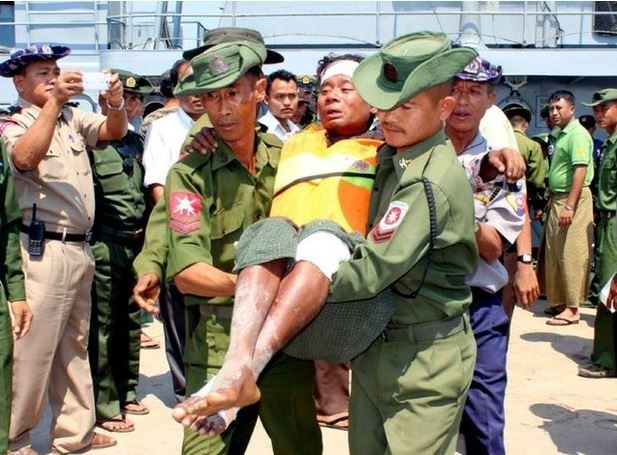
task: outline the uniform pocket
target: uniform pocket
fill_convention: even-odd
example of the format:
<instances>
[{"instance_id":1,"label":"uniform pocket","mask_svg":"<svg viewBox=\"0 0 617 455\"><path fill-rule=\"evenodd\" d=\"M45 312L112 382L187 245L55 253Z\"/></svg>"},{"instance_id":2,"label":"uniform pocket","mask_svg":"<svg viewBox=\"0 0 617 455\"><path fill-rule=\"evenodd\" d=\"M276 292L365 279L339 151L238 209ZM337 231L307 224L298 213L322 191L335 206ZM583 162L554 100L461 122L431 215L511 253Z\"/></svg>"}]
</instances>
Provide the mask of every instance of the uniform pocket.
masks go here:
<instances>
[{"instance_id":1,"label":"uniform pocket","mask_svg":"<svg viewBox=\"0 0 617 455\"><path fill-rule=\"evenodd\" d=\"M211 233L210 237L213 239L220 239L226 236L234 233L242 228L244 220L244 209L242 205L238 204L228 209L221 209L215 212L212 217L211 229Z\"/></svg>"},{"instance_id":2,"label":"uniform pocket","mask_svg":"<svg viewBox=\"0 0 617 455\"><path fill-rule=\"evenodd\" d=\"M53 181L66 180L68 176L66 160L62 159L61 154L56 150L50 149L39 164L38 169L42 179L46 181Z\"/></svg>"},{"instance_id":3,"label":"uniform pocket","mask_svg":"<svg viewBox=\"0 0 617 455\"><path fill-rule=\"evenodd\" d=\"M123 171L123 164L119 156L117 160L112 159L108 160L96 161L94 168L95 178L102 190L103 194L112 194L121 192L126 186L126 178Z\"/></svg>"}]
</instances>

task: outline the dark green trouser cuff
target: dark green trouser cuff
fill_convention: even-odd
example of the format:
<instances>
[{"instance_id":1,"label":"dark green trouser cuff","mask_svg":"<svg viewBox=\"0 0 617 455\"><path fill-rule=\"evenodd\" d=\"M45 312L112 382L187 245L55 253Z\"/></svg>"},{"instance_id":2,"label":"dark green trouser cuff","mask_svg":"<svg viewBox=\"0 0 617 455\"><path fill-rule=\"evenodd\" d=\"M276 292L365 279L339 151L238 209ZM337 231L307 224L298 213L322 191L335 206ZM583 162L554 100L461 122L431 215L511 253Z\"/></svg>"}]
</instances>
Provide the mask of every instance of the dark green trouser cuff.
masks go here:
<instances>
[{"instance_id":1,"label":"dark green trouser cuff","mask_svg":"<svg viewBox=\"0 0 617 455\"><path fill-rule=\"evenodd\" d=\"M297 246L297 228L293 222L286 218L280 217L273 217L259 221L248 227L243 233L238 242L236 251L235 264L233 271L237 273L248 266L260 264L283 258L291 259L295 258Z\"/></svg>"}]
</instances>

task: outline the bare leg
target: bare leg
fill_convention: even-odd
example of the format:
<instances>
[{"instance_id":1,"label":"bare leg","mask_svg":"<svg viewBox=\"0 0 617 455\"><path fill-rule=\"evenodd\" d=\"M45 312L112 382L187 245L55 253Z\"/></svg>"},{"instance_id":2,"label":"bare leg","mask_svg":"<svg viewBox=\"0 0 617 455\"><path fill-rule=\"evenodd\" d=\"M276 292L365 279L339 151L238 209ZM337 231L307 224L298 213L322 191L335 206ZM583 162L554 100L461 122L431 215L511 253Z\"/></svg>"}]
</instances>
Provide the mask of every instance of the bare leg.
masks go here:
<instances>
[{"instance_id":1,"label":"bare leg","mask_svg":"<svg viewBox=\"0 0 617 455\"><path fill-rule=\"evenodd\" d=\"M251 376L251 364L256 342L265 319L277 293L287 260L277 260L265 264L248 267L240 272L237 280L233 315L230 333L230 345L220 372L213 378L206 391L192 396L177 405L173 412L174 419L188 426L192 424L190 417L192 406L200 402L210 403L217 406L210 414L220 409L226 409L236 406L245 406L259 400L260 394L253 377L247 380L245 376Z\"/></svg>"},{"instance_id":2,"label":"bare leg","mask_svg":"<svg viewBox=\"0 0 617 455\"><path fill-rule=\"evenodd\" d=\"M185 425L200 431L208 425L208 434L215 432L209 420L198 416L213 416L220 410L244 406L254 403L260 398L250 391L257 390L256 379L272 357L318 314L325 303L328 293L330 281L316 266L309 262L303 261L296 264L292 271L282 280L278 294L266 317L257 340L250 370L246 372L247 364L243 363L239 371L237 362L229 365L235 367L234 379L221 393L212 386L212 392L207 393L203 398L194 397L182 403L182 418L174 411L174 417ZM228 361L227 356L222 371L226 368Z\"/></svg>"}]
</instances>

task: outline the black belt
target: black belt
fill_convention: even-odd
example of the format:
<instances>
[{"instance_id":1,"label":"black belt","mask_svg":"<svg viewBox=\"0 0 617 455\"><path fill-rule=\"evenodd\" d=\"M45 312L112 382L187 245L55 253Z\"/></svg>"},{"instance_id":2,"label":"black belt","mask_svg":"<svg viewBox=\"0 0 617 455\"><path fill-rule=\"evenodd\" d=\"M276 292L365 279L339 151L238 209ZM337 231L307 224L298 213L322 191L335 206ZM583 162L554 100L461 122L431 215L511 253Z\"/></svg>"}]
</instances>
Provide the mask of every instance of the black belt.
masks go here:
<instances>
[{"instance_id":1,"label":"black belt","mask_svg":"<svg viewBox=\"0 0 617 455\"><path fill-rule=\"evenodd\" d=\"M599 209L598 212L600 216L600 218L611 218L615 216L616 215L616 211L614 210L607 210Z\"/></svg>"},{"instance_id":2,"label":"black belt","mask_svg":"<svg viewBox=\"0 0 617 455\"><path fill-rule=\"evenodd\" d=\"M53 232L45 231L44 235L44 239L52 240L56 240L66 242L90 242L92 236L92 232L88 230L85 234L80 234L57 232ZM28 226L22 224L20 228L21 232L28 234L29 230Z\"/></svg>"},{"instance_id":3,"label":"black belt","mask_svg":"<svg viewBox=\"0 0 617 455\"><path fill-rule=\"evenodd\" d=\"M399 325L389 324L384 331L382 337L386 342L394 342L399 341L418 342L429 341L446 338L453 335L457 334L465 329L465 318L462 316L456 316L448 319L415 324L403 325Z\"/></svg>"},{"instance_id":4,"label":"black belt","mask_svg":"<svg viewBox=\"0 0 617 455\"><path fill-rule=\"evenodd\" d=\"M223 319L227 319L229 320L232 318L233 306L229 305L220 305L204 304L200 304L199 309L201 317L205 318L209 318L212 316Z\"/></svg>"},{"instance_id":5,"label":"black belt","mask_svg":"<svg viewBox=\"0 0 617 455\"><path fill-rule=\"evenodd\" d=\"M114 238L122 239L127 240L137 240L141 239L144 235L144 229L142 228L134 230L117 229L109 226L102 225L94 227L97 234L102 234Z\"/></svg>"}]
</instances>

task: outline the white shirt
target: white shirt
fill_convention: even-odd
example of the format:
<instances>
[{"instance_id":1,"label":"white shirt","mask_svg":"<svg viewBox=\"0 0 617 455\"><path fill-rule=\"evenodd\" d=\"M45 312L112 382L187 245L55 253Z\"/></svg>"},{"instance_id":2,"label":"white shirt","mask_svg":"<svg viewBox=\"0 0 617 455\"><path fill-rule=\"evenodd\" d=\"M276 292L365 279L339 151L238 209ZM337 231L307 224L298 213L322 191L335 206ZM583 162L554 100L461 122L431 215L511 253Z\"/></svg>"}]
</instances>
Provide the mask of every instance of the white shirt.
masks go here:
<instances>
[{"instance_id":1,"label":"white shirt","mask_svg":"<svg viewBox=\"0 0 617 455\"><path fill-rule=\"evenodd\" d=\"M145 169L144 184L146 187L156 184L165 184L167 174L172 165L179 159L181 148L190 129L195 122L181 108L165 116L154 121L148 131L145 138L143 158L143 164Z\"/></svg>"},{"instance_id":2,"label":"white shirt","mask_svg":"<svg viewBox=\"0 0 617 455\"><path fill-rule=\"evenodd\" d=\"M290 120L287 120L287 124L289 131L285 130L271 112L267 111L263 116L259 118L259 122L267 127L267 132L276 135L283 143L290 137L294 135L300 131L300 128Z\"/></svg>"}]
</instances>

